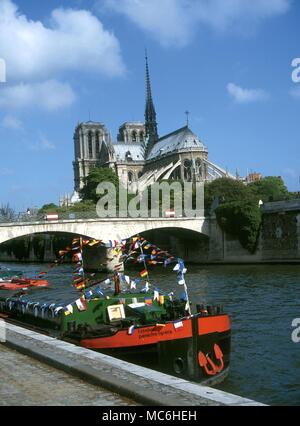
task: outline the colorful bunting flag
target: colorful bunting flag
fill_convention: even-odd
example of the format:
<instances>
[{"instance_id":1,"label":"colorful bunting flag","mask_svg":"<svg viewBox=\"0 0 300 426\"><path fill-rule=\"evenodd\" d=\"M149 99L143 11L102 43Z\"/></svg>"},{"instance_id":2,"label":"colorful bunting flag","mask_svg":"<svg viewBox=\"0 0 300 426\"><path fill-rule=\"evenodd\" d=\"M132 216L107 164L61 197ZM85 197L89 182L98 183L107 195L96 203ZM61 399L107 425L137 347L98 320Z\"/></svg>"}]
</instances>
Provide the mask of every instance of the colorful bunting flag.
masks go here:
<instances>
[{"instance_id":1,"label":"colorful bunting flag","mask_svg":"<svg viewBox=\"0 0 300 426\"><path fill-rule=\"evenodd\" d=\"M148 272L145 268L144 270L140 272L140 276L143 278L147 277L148 276Z\"/></svg>"},{"instance_id":2,"label":"colorful bunting flag","mask_svg":"<svg viewBox=\"0 0 300 426\"><path fill-rule=\"evenodd\" d=\"M164 303L164 295L160 295L159 298L159 304L163 305Z\"/></svg>"},{"instance_id":3,"label":"colorful bunting flag","mask_svg":"<svg viewBox=\"0 0 300 426\"><path fill-rule=\"evenodd\" d=\"M154 295L153 300L155 300L159 301L159 292L156 290L154 290Z\"/></svg>"},{"instance_id":4,"label":"colorful bunting flag","mask_svg":"<svg viewBox=\"0 0 300 426\"><path fill-rule=\"evenodd\" d=\"M95 292L96 290L96 294L99 295L104 296L104 294L102 290L99 286L97 286Z\"/></svg>"},{"instance_id":5,"label":"colorful bunting flag","mask_svg":"<svg viewBox=\"0 0 300 426\"><path fill-rule=\"evenodd\" d=\"M128 328L128 335L132 335L134 332L135 327L136 326L132 325Z\"/></svg>"},{"instance_id":6,"label":"colorful bunting flag","mask_svg":"<svg viewBox=\"0 0 300 426\"><path fill-rule=\"evenodd\" d=\"M93 291L91 290L85 292L85 297L86 299L90 299L93 294Z\"/></svg>"},{"instance_id":7,"label":"colorful bunting flag","mask_svg":"<svg viewBox=\"0 0 300 426\"><path fill-rule=\"evenodd\" d=\"M77 299L76 302L75 302L79 311L85 311L86 309L86 305L84 297Z\"/></svg>"}]
</instances>

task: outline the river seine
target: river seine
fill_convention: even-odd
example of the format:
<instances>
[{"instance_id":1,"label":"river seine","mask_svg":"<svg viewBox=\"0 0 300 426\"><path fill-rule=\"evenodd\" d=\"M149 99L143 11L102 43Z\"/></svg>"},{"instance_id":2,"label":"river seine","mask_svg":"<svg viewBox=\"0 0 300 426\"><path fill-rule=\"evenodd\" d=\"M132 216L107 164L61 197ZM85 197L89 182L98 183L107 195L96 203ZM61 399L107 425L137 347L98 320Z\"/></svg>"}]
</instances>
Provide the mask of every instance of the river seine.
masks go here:
<instances>
[{"instance_id":1,"label":"river seine","mask_svg":"<svg viewBox=\"0 0 300 426\"><path fill-rule=\"evenodd\" d=\"M231 317L232 325L232 348L230 373L228 379L217 388L272 405L300 405L300 343L293 343L291 336L293 331L292 324L293 319L300 318L300 265L265 265L229 266L189 266L186 278L192 303L222 304ZM78 294L71 286L71 265L63 265L51 270L48 276L51 288L35 292L35 298L43 293L43 300L63 301L68 303L76 300ZM177 296L181 293L181 287L177 284L175 271L156 268L150 276L150 281L163 290L173 290ZM45 265L33 264L8 264L11 269L22 269L26 275L32 275L45 269Z\"/></svg>"}]
</instances>

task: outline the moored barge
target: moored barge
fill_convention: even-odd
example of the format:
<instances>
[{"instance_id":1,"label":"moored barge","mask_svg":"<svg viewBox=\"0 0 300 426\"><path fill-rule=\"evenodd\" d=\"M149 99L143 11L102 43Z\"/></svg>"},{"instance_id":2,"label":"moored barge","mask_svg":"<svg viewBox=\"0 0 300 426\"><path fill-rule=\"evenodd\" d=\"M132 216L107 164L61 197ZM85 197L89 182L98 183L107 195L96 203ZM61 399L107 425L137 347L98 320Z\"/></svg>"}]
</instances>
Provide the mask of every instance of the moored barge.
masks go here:
<instances>
[{"instance_id":1,"label":"moored barge","mask_svg":"<svg viewBox=\"0 0 300 426\"><path fill-rule=\"evenodd\" d=\"M6 298L0 294L0 310L8 319L21 321L24 325L37 327L54 336L86 348L121 357L126 354L127 358L153 359L155 367L160 371L193 381L209 384L215 384L223 380L227 376L229 368L231 328L228 314L224 313L221 306L206 306L198 304L192 313L188 298L175 298L173 293L165 293L147 282L144 288L137 288L136 281L132 280L126 275L116 272L113 277L82 290L77 300L69 303L53 303L31 300L30 293L20 294L16 293ZM179 275L179 283L187 290L183 277L186 270L182 261L178 258L178 264L174 269Z\"/></svg>"}]
</instances>

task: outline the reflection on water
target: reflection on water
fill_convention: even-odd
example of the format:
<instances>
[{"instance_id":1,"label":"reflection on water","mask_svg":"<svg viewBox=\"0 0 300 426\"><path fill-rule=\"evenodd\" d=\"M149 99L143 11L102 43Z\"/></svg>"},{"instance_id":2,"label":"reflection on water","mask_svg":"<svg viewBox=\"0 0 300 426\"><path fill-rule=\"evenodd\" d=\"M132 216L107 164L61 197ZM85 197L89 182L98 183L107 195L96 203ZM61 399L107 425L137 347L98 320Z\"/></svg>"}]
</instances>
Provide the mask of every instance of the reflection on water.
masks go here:
<instances>
[{"instance_id":1,"label":"reflection on water","mask_svg":"<svg viewBox=\"0 0 300 426\"><path fill-rule=\"evenodd\" d=\"M232 323L232 350L230 375L226 382L219 386L220 389L260 401L269 404L300 405L300 343L296 344L292 342L291 337L292 330L291 323L294 318L300 318L300 265L276 265L264 266L251 265L249 266L191 266L186 277L189 289L190 297L193 303L223 304L231 317ZM50 271L48 278L52 286L47 289L32 291L31 298L38 300L43 296L43 300L48 301L68 303L76 299L79 294L71 287L71 266L64 265ZM181 293L181 287L176 284L176 273L158 268L151 273L151 282L163 290L175 291L177 296ZM17 266L32 275L43 269L38 264L22 265Z\"/></svg>"}]
</instances>

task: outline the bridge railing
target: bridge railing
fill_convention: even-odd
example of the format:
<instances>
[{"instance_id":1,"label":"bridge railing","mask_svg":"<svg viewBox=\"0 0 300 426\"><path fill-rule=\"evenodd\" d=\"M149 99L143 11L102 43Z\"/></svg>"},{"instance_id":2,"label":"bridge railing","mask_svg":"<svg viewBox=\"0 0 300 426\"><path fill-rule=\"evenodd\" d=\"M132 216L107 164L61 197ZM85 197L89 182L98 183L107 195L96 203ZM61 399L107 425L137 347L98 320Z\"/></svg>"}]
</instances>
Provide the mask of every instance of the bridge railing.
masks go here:
<instances>
[{"instance_id":1,"label":"bridge railing","mask_svg":"<svg viewBox=\"0 0 300 426\"><path fill-rule=\"evenodd\" d=\"M6 217L0 216L0 223L4 224L7 223L41 222L49 222L53 220L49 219L46 214L20 214L10 217ZM61 220L92 219L97 219L98 216L95 210L93 211L69 212L61 212L57 213L57 220Z\"/></svg>"},{"instance_id":2,"label":"bridge railing","mask_svg":"<svg viewBox=\"0 0 300 426\"><path fill-rule=\"evenodd\" d=\"M93 211L65 212L61 212L57 213L57 218L53 219L48 218L46 214L22 214L13 216L8 218L6 217L0 216L0 225L3 225L11 223L28 223L41 222L48 223L57 221L78 220L87 220L100 219L95 210ZM174 216L169 217L162 213L157 217L151 217L151 211L149 211L147 216L140 218L159 219L174 219L186 218L185 214L178 216ZM125 213L127 212L119 212L116 218L122 220L122 219L126 220L126 218L133 219ZM204 216L208 216L208 212L205 212Z\"/></svg>"}]
</instances>

